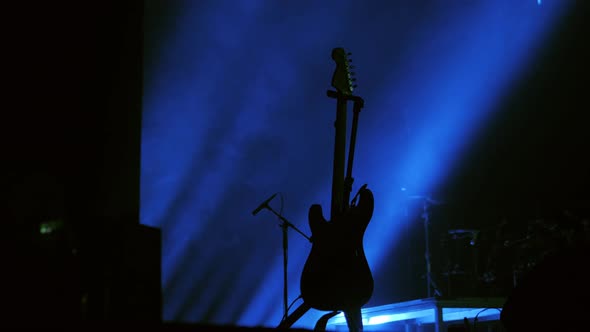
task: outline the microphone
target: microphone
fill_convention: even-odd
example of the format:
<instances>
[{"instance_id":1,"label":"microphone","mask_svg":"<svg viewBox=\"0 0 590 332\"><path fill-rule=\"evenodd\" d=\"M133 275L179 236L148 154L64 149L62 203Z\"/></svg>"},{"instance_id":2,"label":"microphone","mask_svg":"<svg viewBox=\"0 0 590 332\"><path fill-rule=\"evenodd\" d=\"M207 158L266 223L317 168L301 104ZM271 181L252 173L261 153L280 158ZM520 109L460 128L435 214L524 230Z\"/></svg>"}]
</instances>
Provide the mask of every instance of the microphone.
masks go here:
<instances>
[{"instance_id":1,"label":"microphone","mask_svg":"<svg viewBox=\"0 0 590 332\"><path fill-rule=\"evenodd\" d=\"M254 216L259 213L262 209L268 206L268 204L277 194L275 193L256 208L252 213Z\"/></svg>"}]
</instances>

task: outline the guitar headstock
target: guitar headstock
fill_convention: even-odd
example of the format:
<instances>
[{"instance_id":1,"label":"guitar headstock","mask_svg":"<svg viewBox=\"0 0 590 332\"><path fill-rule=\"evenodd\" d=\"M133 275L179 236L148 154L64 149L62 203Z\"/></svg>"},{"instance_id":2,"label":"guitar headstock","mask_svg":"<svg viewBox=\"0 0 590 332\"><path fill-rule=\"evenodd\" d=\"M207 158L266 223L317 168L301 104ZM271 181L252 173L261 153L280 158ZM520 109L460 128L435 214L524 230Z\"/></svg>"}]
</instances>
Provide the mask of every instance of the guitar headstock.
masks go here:
<instances>
[{"instance_id":1,"label":"guitar headstock","mask_svg":"<svg viewBox=\"0 0 590 332\"><path fill-rule=\"evenodd\" d=\"M331 57L335 61L336 65L335 71L334 71L331 84L337 91L345 95L352 95L353 90L358 86L353 84L356 80L354 77L355 73L350 71L354 67L349 64L353 61L348 57L352 54L347 52L342 48L333 48Z\"/></svg>"}]
</instances>

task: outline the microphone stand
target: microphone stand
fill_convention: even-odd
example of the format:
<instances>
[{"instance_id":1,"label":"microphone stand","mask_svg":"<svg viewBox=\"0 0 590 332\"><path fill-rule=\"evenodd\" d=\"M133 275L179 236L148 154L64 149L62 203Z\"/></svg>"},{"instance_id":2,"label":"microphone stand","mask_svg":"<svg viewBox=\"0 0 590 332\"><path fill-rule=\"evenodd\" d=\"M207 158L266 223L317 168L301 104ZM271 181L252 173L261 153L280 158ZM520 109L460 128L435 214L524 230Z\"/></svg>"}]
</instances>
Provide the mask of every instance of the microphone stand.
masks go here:
<instances>
[{"instance_id":1,"label":"microphone stand","mask_svg":"<svg viewBox=\"0 0 590 332\"><path fill-rule=\"evenodd\" d=\"M300 234L310 242L312 242L311 238L306 235L302 232L294 225L281 215L274 210L267 203L266 207L282 221L281 225L283 237L283 266L284 274L283 272L284 286L283 295L284 313L283 320L288 317L288 289L287 274L288 252L288 227L292 228Z\"/></svg>"},{"instance_id":2,"label":"microphone stand","mask_svg":"<svg viewBox=\"0 0 590 332\"><path fill-rule=\"evenodd\" d=\"M425 236L425 250L426 272L427 295L430 299L432 292L432 288L436 296L442 296L437 286L432 277L431 266L431 256L429 242L429 225L430 221L429 214L429 208L431 204L430 199L426 197L423 200L423 211L421 216L423 220L424 224Z\"/></svg>"}]
</instances>

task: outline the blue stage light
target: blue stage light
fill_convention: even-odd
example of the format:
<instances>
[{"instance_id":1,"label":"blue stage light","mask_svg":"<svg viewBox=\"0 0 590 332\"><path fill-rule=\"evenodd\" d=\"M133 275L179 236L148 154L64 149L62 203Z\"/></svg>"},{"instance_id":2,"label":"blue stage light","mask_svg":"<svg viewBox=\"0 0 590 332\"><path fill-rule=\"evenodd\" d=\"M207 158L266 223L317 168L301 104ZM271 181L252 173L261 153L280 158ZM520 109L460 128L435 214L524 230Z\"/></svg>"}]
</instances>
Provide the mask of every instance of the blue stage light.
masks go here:
<instances>
[{"instance_id":1,"label":"blue stage light","mask_svg":"<svg viewBox=\"0 0 590 332\"><path fill-rule=\"evenodd\" d=\"M284 192L286 217L308 234L307 210L312 203L321 203L327 216L332 168L334 104L324 96L334 67L329 53L333 47L342 46L353 52L359 87L356 91L367 101L360 118L354 169L355 189L367 182L375 195L375 212L365 235L365 250L374 274L380 273L405 221L400 215L408 195L431 195L451 175L511 87L542 45L543 39L571 2L543 3L544 10L535 10L534 2L503 1L469 2L380 2L332 1L313 2L217 1L175 2L167 26L151 28L161 34L146 35L145 45L141 193L141 222L163 229L162 270L165 320L275 327L282 317L282 254L280 230L273 215L250 216L250 212L271 192ZM299 277L311 245L291 231L289 247L289 301L299 294ZM319 313L310 312L294 326L312 328ZM146 25L154 24L163 13L146 7Z\"/></svg>"}]
</instances>

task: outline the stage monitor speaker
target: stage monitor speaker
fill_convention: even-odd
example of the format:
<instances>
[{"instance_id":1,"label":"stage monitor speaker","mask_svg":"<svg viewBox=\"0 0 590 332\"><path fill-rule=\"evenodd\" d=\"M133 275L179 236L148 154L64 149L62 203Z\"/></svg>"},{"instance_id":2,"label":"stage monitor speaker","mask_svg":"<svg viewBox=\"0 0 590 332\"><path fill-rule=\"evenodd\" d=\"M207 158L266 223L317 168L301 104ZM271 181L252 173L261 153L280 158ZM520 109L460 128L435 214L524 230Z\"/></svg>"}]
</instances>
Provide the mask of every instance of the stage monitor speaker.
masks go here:
<instances>
[{"instance_id":1,"label":"stage monitor speaker","mask_svg":"<svg viewBox=\"0 0 590 332\"><path fill-rule=\"evenodd\" d=\"M162 318L161 273L161 233L159 229L154 228L143 225L135 225L123 224L121 228L110 227L100 229L98 235L87 239L91 246L86 248L86 252L81 252L83 263L83 288L81 297L82 311L82 319L92 321L126 321L159 322Z\"/></svg>"}]
</instances>

